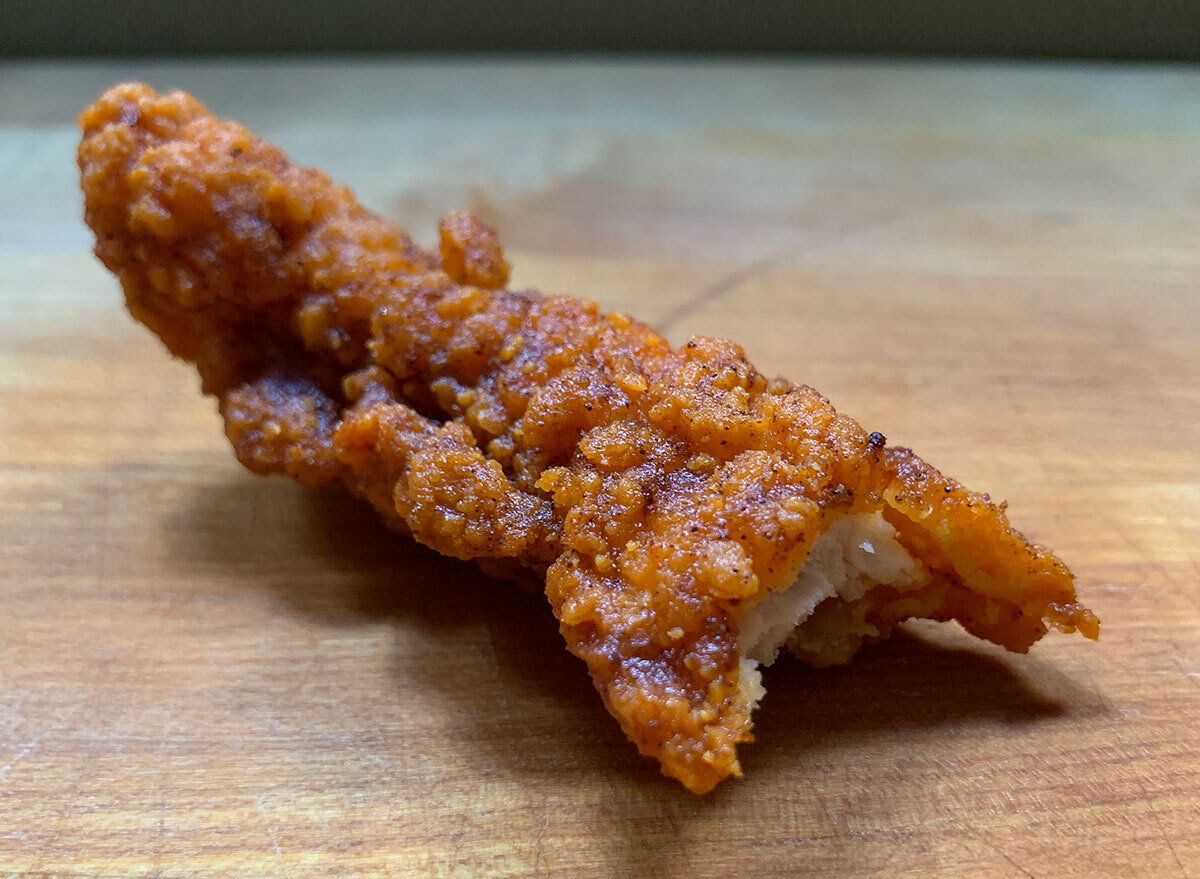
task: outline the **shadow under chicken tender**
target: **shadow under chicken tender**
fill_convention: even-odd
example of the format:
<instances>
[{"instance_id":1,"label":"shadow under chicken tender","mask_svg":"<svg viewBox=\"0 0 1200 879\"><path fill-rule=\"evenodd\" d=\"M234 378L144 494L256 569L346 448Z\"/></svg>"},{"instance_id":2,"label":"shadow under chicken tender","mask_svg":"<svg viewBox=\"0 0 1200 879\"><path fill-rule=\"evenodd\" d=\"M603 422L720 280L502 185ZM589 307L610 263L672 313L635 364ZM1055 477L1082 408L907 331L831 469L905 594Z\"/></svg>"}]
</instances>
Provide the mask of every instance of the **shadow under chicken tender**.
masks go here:
<instances>
[{"instance_id":1,"label":"shadow under chicken tender","mask_svg":"<svg viewBox=\"0 0 1200 879\"><path fill-rule=\"evenodd\" d=\"M1001 508L839 413L814 389L761 375L731 341L696 337L677 349L646 325L583 300L507 289L508 266L493 231L466 213L443 219L438 253L426 252L319 172L303 169L236 123L216 119L192 97L131 84L114 87L82 114L79 159L88 223L96 234L96 254L121 280L131 314L161 337L172 353L197 364L205 392L216 396L235 454L254 473L282 473L309 485L338 483L371 503L392 526L446 555L477 561L489 574L541 579L569 650L585 661L605 704L637 746L695 793L740 772L736 745L751 739L751 713L763 693L758 670L784 648L815 665L845 662L864 641L885 637L907 617L955 620L980 637L1022 652L1051 628L1097 637L1097 619L1077 602L1071 575L1061 561L1011 528Z\"/></svg>"}]
</instances>

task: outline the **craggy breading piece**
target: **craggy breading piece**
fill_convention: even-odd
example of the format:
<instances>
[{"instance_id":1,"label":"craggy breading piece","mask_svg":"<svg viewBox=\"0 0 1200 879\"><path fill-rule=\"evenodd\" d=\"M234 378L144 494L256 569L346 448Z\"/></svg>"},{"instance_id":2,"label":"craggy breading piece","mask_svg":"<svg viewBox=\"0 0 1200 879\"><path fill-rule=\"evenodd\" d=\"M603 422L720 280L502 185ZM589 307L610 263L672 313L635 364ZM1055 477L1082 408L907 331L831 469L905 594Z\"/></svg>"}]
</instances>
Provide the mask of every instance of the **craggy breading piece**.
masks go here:
<instances>
[{"instance_id":1,"label":"craggy breading piece","mask_svg":"<svg viewBox=\"0 0 1200 879\"><path fill-rule=\"evenodd\" d=\"M751 712L762 694L758 664L771 662L782 646L815 665L846 661L864 640L882 638L907 617L953 619L978 636L1022 652L1051 628L1097 637L1097 619L1077 602L1071 574L1053 555L1012 529L1000 507L841 414L813 389L760 375L731 341L697 337L676 349L646 325L582 300L507 289L508 267L493 231L468 214L451 214L440 225L440 253L426 253L319 172L303 169L239 125L216 119L192 97L135 84L116 86L83 113L79 167L98 258L121 279L131 313L158 334L175 355L197 363L205 391L216 396L237 458L255 473L285 473L306 484L340 483L375 506L391 524L446 555L478 561L491 572L540 576L569 649L584 660L608 708L637 747L696 793L740 772L735 746L751 739Z\"/></svg>"}]
</instances>

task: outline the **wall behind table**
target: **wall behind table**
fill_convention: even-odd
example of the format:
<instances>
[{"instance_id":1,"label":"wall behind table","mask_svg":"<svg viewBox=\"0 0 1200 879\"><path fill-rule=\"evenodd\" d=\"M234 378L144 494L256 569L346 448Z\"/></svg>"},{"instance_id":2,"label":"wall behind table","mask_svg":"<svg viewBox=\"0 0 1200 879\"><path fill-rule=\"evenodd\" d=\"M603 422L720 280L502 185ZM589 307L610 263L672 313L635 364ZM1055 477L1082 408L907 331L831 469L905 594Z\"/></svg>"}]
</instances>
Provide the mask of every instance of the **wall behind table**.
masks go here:
<instances>
[{"instance_id":1,"label":"wall behind table","mask_svg":"<svg viewBox=\"0 0 1200 879\"><path fill-rule=\"evenodd\" d=\"M1200 3L1195 0L957 0L845 0L753 0L714 2L679 0L515 0L499 3L489 0L258 0L248 3L241 0L0 0L0 53L8 56L424 50L612 50L868 52L872 53L1200 60Z\"/></svg>"}]
</instances>

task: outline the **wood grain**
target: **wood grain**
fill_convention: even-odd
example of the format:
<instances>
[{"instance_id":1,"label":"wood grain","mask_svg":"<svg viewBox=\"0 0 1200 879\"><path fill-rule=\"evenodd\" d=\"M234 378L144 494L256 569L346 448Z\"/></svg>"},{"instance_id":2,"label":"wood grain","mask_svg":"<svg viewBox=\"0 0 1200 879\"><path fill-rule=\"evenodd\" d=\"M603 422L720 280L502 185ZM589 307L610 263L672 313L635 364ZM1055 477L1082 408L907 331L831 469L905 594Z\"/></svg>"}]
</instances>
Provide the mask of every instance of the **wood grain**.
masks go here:
<instances>
[{"instance_id":1,"label":"wood grain","mask_svg":"<svg viewBox=\"0 0 1200 879\"><path fill-rule=\"evenodd\" d=\"M1191 68L783 63L462 61L7 64L0 66L0 727L0 874L157 876L1200 877L1200 564L1200 73ZM700 332L738 339L761 368L813 383L843 409L972 485L1009 499L1014 521L1068 559L1105 627L1099 644L1051 635L1028 656L1009 656L950 627L919 626L840 669L816 672L785 661L772 670L743 780L696 799L636 755L599 704L581 665L564 652L545 603L393 538L346 498L253 477L236 466L194 375L123 314L116 285L89 256L74 181L72 116L110 82L133 77L185 88L356 187L367 202L429 240L437 214L465 204L499 225L522 283L591 297L658 323L675 341Z\"/></svg>"}]
</instances>

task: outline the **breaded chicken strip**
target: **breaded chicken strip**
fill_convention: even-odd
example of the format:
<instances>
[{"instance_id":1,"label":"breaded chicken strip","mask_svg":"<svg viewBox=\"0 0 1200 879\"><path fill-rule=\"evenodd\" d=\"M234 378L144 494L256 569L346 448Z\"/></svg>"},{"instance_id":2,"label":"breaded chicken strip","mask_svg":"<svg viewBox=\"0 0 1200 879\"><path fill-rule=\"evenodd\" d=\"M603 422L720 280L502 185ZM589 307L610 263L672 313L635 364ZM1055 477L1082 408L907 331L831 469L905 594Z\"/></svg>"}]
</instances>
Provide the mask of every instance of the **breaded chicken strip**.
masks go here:
<instances>
[{"instance_id":1,"label":"breaded chicken strip","mask_svg":"<svg viewBox=\"0 0 1200 879\"><path fill-rule=\"evenodd\" d=\"M865 641L883 637L907 617L953 619L978 636L1022 652L1051 628L1097 637L1097 619L1077 602L1072 577L1061 561L1011 528L1001 508L858 425L811 388L765 377L728 341L697 337L676 349L647 326L586 301L506 289L508 268L493 232L470 215L452 214L441 225L439 254L426 253L318 172L295 167L281 151L180 93L158 96L145 85L121 85L83 113L79 167L98 257L120 278L131 313L158 334L175 355L197 363L206 392L217 397L236 456L255 473L285 473L306 484L340 483L374 505L391 524L446 555L479 561L491 573L540 576L569 650L584 660L606 705L641 752L661 760L663 771L699 794L740 769L735 747L751 739L751 712L763 693L758 669L783 647L815 665L843 662Z\"/></svg>"}]
</instances>

